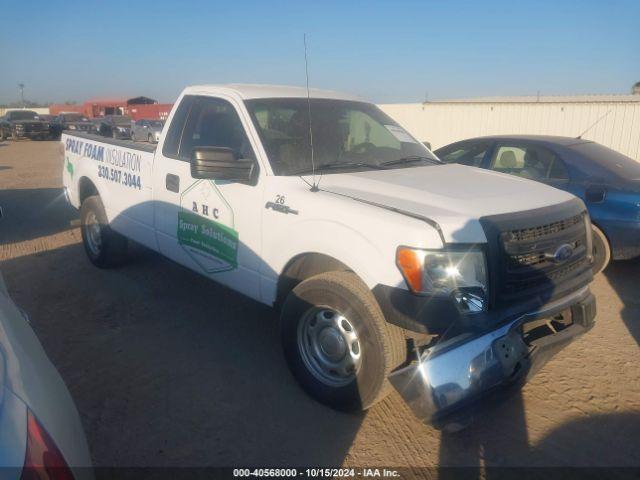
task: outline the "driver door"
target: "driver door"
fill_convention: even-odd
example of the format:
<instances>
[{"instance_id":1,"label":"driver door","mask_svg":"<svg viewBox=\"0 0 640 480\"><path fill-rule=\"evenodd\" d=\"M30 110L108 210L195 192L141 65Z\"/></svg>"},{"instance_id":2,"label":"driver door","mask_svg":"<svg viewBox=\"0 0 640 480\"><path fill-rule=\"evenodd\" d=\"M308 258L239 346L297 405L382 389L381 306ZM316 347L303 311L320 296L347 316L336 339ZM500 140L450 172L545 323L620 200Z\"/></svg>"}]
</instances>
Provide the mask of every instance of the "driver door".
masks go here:
<instances>
[{"instance_id":1,"label":"driver door","mask_svg":"<svg viewBox=\"0 0 640 480\"><path fill-rule=\"evenodd\" d=\"M171 120L162 148L156 155L154 211L159 251L168 257L204 275L256 299L260 299L260 284L259 280L262 214L264 207L262 200L264 185L259 171L252 182L226 181L194 178L191 173L191 153L195 147L225 147L233 150L235 159L252 159L257 162L254 148L247 134L248 119L232 98L185 95Z\"/></svg>"}]
</instances>

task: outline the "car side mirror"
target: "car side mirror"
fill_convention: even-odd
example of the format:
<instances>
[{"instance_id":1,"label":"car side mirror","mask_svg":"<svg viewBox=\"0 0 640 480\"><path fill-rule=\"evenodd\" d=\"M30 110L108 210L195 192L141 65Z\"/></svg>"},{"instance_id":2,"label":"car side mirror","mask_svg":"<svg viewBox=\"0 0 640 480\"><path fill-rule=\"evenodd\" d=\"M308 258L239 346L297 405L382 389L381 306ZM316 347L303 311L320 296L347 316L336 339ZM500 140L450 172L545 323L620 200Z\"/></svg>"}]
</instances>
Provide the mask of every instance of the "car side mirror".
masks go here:
<instances>
[{"instance_id":1,"label":"car side mirror","mask_svg":"<svg viewBox=\"0 0 640 480\"><path fill-rule=\"evenodd\" d=\"M193 178L223 180L241 182L249 182L253 180L257 165L254 159L236 159L232 149L224 147L211 147L196 147L192 150L191 161L191 174Z\"/></svg>"}]
</instances>

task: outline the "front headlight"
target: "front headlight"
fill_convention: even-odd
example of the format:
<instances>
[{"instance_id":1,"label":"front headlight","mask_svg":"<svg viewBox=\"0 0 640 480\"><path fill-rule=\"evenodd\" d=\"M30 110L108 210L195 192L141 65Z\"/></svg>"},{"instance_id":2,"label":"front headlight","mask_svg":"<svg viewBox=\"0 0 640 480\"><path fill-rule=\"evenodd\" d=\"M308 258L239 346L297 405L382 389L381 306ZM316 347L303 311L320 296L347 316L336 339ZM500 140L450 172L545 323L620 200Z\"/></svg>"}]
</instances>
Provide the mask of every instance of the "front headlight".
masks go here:
<instances>
[{"instance_id":1,"label":"front headlight","mask_svg":"<svg viewBox=\"0 0 640 480\"><path fill-rule=\"evenodd\" d=\"M126 128L122 127L117 127L117 131L121 133L125 133L127 132Z\"/></svg>"},{"instance_id":2,"label":"front headlight","mask_svg":"<svg viewBox=\"0 0 640 480\"><path fill-rule=\"evenodd\" d=\"M396 257L396 263L402 274L409 289L414 293L424 295L446 296L452 299L460 311L464 313L480 312L486 310L488 305L488 284L487 265L484 252L478 248L460 249L429 250L406 247L398 247Z\"/></svg>"}]
</instances>

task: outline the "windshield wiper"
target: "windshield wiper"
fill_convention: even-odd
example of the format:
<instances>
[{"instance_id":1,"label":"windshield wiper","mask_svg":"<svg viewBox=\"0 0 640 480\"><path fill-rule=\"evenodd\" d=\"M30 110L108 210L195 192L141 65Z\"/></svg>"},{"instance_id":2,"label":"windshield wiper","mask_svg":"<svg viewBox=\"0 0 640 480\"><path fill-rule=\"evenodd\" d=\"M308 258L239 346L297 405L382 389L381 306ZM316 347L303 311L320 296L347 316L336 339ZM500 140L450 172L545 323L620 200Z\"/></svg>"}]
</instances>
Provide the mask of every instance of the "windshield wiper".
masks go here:
<instances>
[{"instance_id":1,"label":"windshield wiper","mask_svg":"<svg viewBox=\"0 0 640 480\"><path fill-rule=\"evenodd\" d=\"M319 171L335 169L348 168L365 168L377 170L382 170L386 169L385 167L377 164L371 164L363 162L331 162L327 163L321 164L315 167L315 171ZM299 175L304 173L313 172L313 167L306 167L306 168L290 173L292 175Z\"/></svg>"},{"instance_id":2,"label":"windshield wiper","mask_svg":"<svg viewBox=\"0 0 640 480\"><path fill-rule=\"evenodd\" d=\"M431 157L421 156L409 156L381 163L382 166L387 166L405 164L413 163L418 162L423 162L435 164L443 164L443 162L437 159Z\"/></svg>"}]
</instances>

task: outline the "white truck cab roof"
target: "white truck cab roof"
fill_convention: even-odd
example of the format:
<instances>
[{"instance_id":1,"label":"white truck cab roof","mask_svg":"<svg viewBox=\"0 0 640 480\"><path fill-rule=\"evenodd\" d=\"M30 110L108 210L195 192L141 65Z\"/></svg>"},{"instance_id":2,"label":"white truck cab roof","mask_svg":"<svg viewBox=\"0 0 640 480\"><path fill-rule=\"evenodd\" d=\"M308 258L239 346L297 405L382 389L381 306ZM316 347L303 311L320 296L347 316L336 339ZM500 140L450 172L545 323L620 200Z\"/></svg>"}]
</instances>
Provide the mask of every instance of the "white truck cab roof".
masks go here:
<instances>
[{"instance_id":1,"label":"white truck cab roof","mask_svg":"<svg viewBox=\"0 0 640 480\"><path fill-rule=\"evenodd\" d=\"M196 85L185 88L184 94L206 94L210 95L221 94L234 95L239 97L244 100L267 98L307 98L307 88L299 86L271 85L260 84L211 84L207 85ZM317 98L358 101L365 101L364 99L355 95L335 91L309 88L309 96L312 98Z\"/></svg>"}]
</instances>

